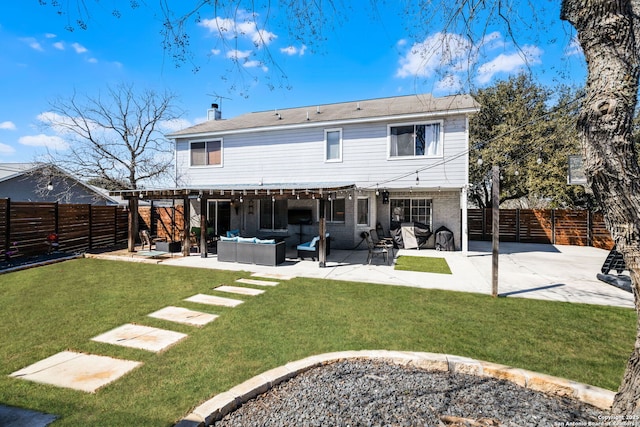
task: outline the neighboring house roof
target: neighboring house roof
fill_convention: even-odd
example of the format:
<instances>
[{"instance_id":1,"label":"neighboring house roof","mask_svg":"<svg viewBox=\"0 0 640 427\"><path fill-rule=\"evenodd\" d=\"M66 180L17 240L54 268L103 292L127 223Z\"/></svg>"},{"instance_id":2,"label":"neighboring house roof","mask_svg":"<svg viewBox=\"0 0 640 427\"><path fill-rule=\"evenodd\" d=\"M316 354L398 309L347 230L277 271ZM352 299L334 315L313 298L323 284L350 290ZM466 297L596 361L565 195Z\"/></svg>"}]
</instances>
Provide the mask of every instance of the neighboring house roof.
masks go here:
<instances>
[{"instance_id":1,"label":"neighboring house roof","mask_svg":"<svg viewBox=\"0 0 640 427\"><path fill-rule=\"evenodd\" d=\"M480 105L469 95L457 95L436 98L429 94L404 96L374 99L358 101L257 112L244 114L228 120L210 120L194 126L172 133L166 136L173 138L211 134L250 132L266 129L303 127L334 124L371 122L376 121L394 119L405 119L446 114L465 114L477 112Z\"/></svg>"},{"instance_id":2,"label":"neighboring house roof","mask_svg":"<svg viewBox=\"0 0 640 427\"><path fill-rule=\"evenodd\" d=\"M97 198L101 199L108 204L119 204L119 201L110 196L106 190L93 186L87 184L60 168L54 165L38 163L0 163L0 183L22 177L27 177L40 169L47 168L53 168L56 170L54 178L62 177L65 179L70 180L77 184L88 193L93 195Z\"/></svg>"},{"instance_id":3,"label":"neighboring house roof","mask_svg":"<svg viewBox=\"0 0 640 427\"><path fill-rule=\"evenodd\" d=\"M36 164L32 163L0 163L0 182L2 182L25 174L36 168Z\"/></svg>"}]
</instances>

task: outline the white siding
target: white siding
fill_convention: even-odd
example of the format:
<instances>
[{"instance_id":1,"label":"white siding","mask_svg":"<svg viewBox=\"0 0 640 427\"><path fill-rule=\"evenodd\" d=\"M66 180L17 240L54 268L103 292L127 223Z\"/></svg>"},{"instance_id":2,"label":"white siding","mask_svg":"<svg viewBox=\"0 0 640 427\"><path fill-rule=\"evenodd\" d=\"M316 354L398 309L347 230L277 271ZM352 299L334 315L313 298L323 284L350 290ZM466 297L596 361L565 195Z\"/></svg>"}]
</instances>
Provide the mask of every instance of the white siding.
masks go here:
<instances>
[{"instance_id":1,"label":"white siding","mask_svg":"<svg viewBox=\"0 0 640 427\"><path fill-rule=\"evenodd\" d=\"M342 162L325 162L324 126L290 131L283 130L224 136L223 167L189 167L189 139L178 140L176 156L179 179L184 186L211 186L229 184L241 184L254 185L261 182L265 184L320 182L356 183L360 187L369 187L401 188L416 187L416 170L419 170L420 188L459 188L466 184L467 140L466 117L462 115L455 117L448 117L443 119L443 158L388 159L388 122L342 126L343 148ZM396 179L405 174L410 174L406 178Z\"/></svg>"}]
</instances>

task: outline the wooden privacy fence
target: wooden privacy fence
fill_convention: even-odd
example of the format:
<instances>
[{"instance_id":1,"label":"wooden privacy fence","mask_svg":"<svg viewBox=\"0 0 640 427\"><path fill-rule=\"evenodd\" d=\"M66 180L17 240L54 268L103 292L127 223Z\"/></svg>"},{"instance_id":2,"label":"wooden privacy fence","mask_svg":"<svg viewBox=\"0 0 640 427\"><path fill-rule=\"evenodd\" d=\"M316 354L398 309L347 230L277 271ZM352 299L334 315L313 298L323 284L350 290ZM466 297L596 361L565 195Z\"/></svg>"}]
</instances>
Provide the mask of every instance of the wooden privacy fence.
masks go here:
<instances>
[{"instance_id":1,"label":"wooden privacy fence","mask_svg":"<svg viewBox=\"0 0 640 427\"><path fill-rule=\"evenodd\" d=\"M57 233L59 237L59 249L66 252L81 252L92 249L127 244L128 235L128 212L121 208L113 206L97 206L85 204L69 204L26 202L15 202L8 199L0 199L0 249L7 250L15 241L22 255L35 255L47 252L49 248L45 237L50 233ZM605 227L602 215L583 210L558 210L500 209L500 240L513 242L592 246L609 250L613 247L613 241ZM183 206L159 207L139 207L140 226L149 228L154 235L171 241L179 240L184 226ZM491 240L492 209L468 209L469 240Z\"/></svg>"},{"instance_id":2,"label":"wooden privacy fence","mask_svg":"<svg viewBox=\"0 0 640 427\"><path fill-rule=\"evenodd\" d=\"M501 241L529 243L547 243L565 245L592 246L609 250L613 248L614 242L605 226L602 214L583 210L566 210L556 209L546 210L524 209L500 209L499 233ZM469 240L492 240L492 209L468 209Z\"/></svg>"},{"instance_id":3,"label":"wooden privacy fence","mask_svg":"<svg viewBox=\"0 0 640 427\"><path fill-rule=\"evenodd\" d=\"M0 249L8 250L10 245L17 244L20 254L27 255L35 255L46 253L49 249L46 238L49 233L57 233L59 238L59 250L66 252L82 252L90 249L108 247L126 243L128 230L128 213L121 208L114 206L98 206L86 204L68 204L29 202L15 202L8 199L0 199Z\"/></svg>"}]
</instances>

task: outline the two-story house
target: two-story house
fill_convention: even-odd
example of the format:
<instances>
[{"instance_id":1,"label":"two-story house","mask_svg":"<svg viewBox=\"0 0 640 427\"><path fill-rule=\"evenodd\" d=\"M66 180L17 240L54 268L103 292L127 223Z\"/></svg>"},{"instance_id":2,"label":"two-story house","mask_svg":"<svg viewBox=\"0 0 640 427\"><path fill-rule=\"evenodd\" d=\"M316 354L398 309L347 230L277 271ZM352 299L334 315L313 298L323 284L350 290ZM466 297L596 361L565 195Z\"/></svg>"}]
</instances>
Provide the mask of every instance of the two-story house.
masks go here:
<instances>
[{"instance_id":1,"label":"two-story house","mask_svg":"<svg viewBox=\"0 0 640 427\"><path fill-rule=\"evenodd\" d=\"M203 219L215 235L237 229L244 236L266 235L284 237L290 245L305 241L318 234L319 206L325 206L326 231L331 234L331 247L350 249L362 242L362 232L375 228L379 222L387 235L392 220L427 224L433 231L444 225L453 232L456 249L466 250L466 189L468 184L469 116L480 108L471 96L463 95L438 98L424 94L282 109L250 113L223 120L216 104L212 105L207 122L167 135L175 141L176 178L191 195L191 225L198 225Z\"/></svg>"}]
</instances>

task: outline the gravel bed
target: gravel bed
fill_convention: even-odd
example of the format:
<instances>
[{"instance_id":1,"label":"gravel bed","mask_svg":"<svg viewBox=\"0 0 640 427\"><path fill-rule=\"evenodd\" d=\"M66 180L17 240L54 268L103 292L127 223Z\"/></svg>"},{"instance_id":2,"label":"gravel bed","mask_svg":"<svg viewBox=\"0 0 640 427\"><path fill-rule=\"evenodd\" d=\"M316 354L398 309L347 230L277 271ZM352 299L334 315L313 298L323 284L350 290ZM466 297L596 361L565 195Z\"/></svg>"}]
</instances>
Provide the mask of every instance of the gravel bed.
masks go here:
<instances>
[{"instance_id":1,"label":"gravel bed","mask_svg":"<svg viewBox=\"0 0 640 427\"><path fill-rule=\"evenodd\" d=\"M388 426L392 427L409 426L556 426L600 424L606 412L571 399L552 396L526 389L504 380L443 372L428 371L376 360L347 360L312 369L276 386L267 392L249 401L212 425L218 427L299 426Z\"/></svg>"}]
</instances>

